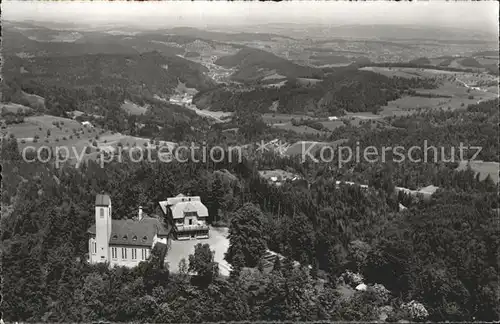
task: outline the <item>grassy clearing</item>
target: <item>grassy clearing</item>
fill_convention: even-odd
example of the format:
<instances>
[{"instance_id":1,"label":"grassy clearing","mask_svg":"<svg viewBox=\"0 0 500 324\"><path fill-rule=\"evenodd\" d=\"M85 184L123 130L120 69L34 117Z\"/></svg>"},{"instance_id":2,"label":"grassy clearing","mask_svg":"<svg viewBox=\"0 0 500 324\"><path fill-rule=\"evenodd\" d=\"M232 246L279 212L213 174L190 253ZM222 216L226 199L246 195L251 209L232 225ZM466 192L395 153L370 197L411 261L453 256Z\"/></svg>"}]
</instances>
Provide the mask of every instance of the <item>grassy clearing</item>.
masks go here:
<instances>
[{"instance_id":1,"label":"grassy clearing","mask_svg":"<svg viewBox=\"0 0 500 324\"><path fill-rule=\"evenodd\" d=\"M121 106L122 109L126 112L131 115L142 115L146 113L148 109L148 106L140 106L134 103L127 100L125 100L125 101Z\"/></svg>"},{"instance_id":2,"label":"grassy clearing","mask_svg":"<svg viewBox=\"0 0 500 324\"><path fill-rule=\"evenodd\" d=\"M40 107L45 108L45 99L42 97L34 94L30 94L23 91L21 91L22 95L24 100L27 101L28 105L32 107Z\"/></svg>"},{"instance_id":3,"label":"grassy clearing","mask_svg":"<svg viewBox=\"0 0 500 324\"><path fill-rule=\"evenodd\" d=\"M298 126L294 126L290 121L289 123L277 124L273 125L273 127L275 127L279 129L293 131L299 134L307 134L320 135L325 133L325 131L320 131L305 125Z\"/></svg>"},{"instance_id":4,"label":"grassy clearing","mask_svg":"<svg viewBox=\"0 0 500 324\"><path fill-rule=\"evenodd\" d=\"M474 172L481 174L479 176L480 180L484 180L489 174L495 184L499 183L499 168L500 164L497 162L472 161L470 162L466 161L462 161L456 170L459 171L466 170L469 164L471 168Z\"/></svg>"},{"instance_id":5,"label":"grassy clearing","mask_svg":"<svg viewBox=\"0 0 500 324\"><path fill-rule=\"evenodd\" d=\"M341 120L336 120L332 121L324 121L320 123L329 131L332 131L339 127L343 126L344 124L345 123Z\"/></svg>"},{"instance_id":6,"label":"grassy clearing","mask_svg":"<svg viewBox=\"0 0 500 324\"><path fill-rule=\"evenodd\" d=\"M322 81L321 79L303 78L297 78L297 82L302 85L306 86L311 85L311 86L317 83Z\"/></svg>"},{"instance_id":7,"label":"grassy clearing","mask_svg":"<svg viewBox=\"0 0 500 324\"><path fill-rule=\"evenodd\" d=\"M152 145L149 139L134 137L118 133L109 132L98 128L84 127L77 121L69 119L47 115L27 117L24 123L10 125L2 131L6 137L12 134L18 139L18 145L21 151L28 146L32 147L36 150L43 146L54 148L59 147L67 147L70 154L70 158L74 159L84 152L88 149L89 154L85 154L85 159L94 159L98 157L100 151L115 151L120 146L125 148L138 147L148 147ZM159 146L167 146L171 148L176 144L172 142L162 141L158 141ZM58 127L53 123L58 123Z\"/></svg>"},{"instance_id":8,"label":"grassy clearing","mask_svg":"<svg viewBox=\"0 0 500 324\"><path fill-rule=\"evenodd\" d=\"M417 77L421 77L423 76L415 71L405 71L405 69L401 68L397 68L375 67L362 67L364 68L360 68L360 70L367 71L369 71L381 74L388 77L399 77L410 78Z\"/></svg>"},{"instance_id":9,"label":"grassy clearing","mask_svg":"<svg viewBox=\"0 0 500 324\"><path fill-rule=\"evenodd\" d=\"M298 120L302 118L305 119L311 119L312 117L306 115L296 114L292 114L272 113L266 113L262 115L264 122L265 122L269 124L278 124L291 122L292 118Z\"/></svg>"},{"instance_id":10,"label":"grassy clearing","mask_svg":"<svg viewBox=\"0 0 500 324\"><path fill-rule=\"evenodd\" d=\"M258 171L259 175L263 178L269 181L272 177L276 177L279 181L279 179L285 180L283 179L292 179L297 176L296 174L283 170L279 169L276 169L272 170L264 170Z\"/></svg>"},{"instance_id":11,"label":"grassy clearing","mask_svg":"<svg viewBox=\"0 0 500 324\"><path fill-rule=\"evenodd\" d=\"M0 111L4 111L8 112L13 113L27 112L32 111L32 108L22 105L14 103L10 103L6 104L2 103L1 105L0 103Z\"/></svg>"}]
</instances>

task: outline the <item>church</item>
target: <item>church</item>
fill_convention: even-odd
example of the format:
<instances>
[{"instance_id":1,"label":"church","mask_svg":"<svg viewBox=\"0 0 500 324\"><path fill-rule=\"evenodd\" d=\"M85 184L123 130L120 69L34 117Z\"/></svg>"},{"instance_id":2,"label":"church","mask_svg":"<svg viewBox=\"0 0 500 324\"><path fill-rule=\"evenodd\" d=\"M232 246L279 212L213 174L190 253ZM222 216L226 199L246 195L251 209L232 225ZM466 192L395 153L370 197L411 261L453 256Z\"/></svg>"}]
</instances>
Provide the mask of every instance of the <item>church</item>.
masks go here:
<instances>
[{"instance_id":1,"label":"church","mask_svg":"<svg viewBox=\"0 0 500 324\"><path fill-rule=\"evenodd\" d=\"M140 206L136 219L112 219L112 206L110 197L107 195L100 194L96 196L95 205L95 224L90 227L88 231L90 235L89 242L89 262L93 264L108 262L110 266L122 266L133 267L137 266L140 262L148 259L154 246L159 243L166 246L167 250L170 245L170 240L172 228L164 223L159 217L145 215Z\"/></svg>"},{"instance_id":2,"label":"church","mask_svg":"<svg viewBox=\"0 0 500 324\"><path fill-rule=\"evenodd\" d=\"M112 219L112 205L110 195L98 194L95 201L95 224L88 229L89 239L89 255L88 260L91 264L108 262L110 266L117 266L136 267L141 261L145 261L150 257L152 249L158 244L164 254L170 247L172 238L177 240L209 238L209 227L207 223L208 210L201 200L199 196L185 196L181 194L158 203L158 207L160 216L153 215L149 216L143 212L142 207L138 207L138 215L132 219Z\"/></svg>"}]
</instances>

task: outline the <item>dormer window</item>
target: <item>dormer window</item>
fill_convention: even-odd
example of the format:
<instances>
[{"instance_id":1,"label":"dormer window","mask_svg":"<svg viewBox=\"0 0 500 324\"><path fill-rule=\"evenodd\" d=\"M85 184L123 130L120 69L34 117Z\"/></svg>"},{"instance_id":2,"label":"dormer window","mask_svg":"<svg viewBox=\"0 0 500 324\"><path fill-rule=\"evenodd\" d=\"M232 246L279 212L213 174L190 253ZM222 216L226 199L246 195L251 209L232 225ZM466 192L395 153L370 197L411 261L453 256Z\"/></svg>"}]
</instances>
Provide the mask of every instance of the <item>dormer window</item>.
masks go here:
<instances>
[{"instance_id":1,"label":"dormer window","mask_svg":"<svg viewBox=\"0 0 500 324\"><path fill-rule=\"evenodd\" d=\"M137 236L133 236L133 241L136 241L137 240Z\"/></svg>"},{"instance_id":2,"label":"dormer window","mask_svg":"<svg viewBox=\"0 0 500 324\"><path fill-rule=\"evenodd\" d=\"M127 240L128 238L127 234L126 236L125 234L123 237L123 240Z\"/></svg>"},{"instance_id":3,"label":"dormer window","mask_svg":"<svg viewBox=\"0 0 500 324\"><path fill-rule=\"evenodd\" d=\"M145 241L147 240L147 236L143 236L142 240Z\"/></svg>"},{"instance_id":4,"label":"dormer window","mask_svg":"<svg viewBox=\"0 0 500 324\"><path fill-rule=\"evenodd\" d=\"M112 239L115 240L119 237L115 234L116 235L113 235Z\"/></svg>"}]
</instances>

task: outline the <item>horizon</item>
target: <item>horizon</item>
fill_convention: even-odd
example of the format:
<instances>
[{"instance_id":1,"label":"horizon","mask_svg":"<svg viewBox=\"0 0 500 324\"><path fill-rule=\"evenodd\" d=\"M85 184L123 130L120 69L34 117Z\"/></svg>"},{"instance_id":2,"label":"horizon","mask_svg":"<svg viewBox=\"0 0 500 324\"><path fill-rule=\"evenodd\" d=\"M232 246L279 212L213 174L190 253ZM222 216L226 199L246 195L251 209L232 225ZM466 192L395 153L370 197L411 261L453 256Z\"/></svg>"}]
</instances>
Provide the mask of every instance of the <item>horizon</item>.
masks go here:
<instances>
[{"instance_id":1,"label":"horizon","mask_svg":"<svg viewBox=\"0 0 500 324\"><path fill-rule=\"evenodd\" d=\"M194 2L188 1L166 2L54 2L22 1L3 1L2 6L2 18L6 21L20 22L29 21L98 26L109 25L125 25L150 29L166 27L248 27L253 25L256 29L265 25L296 24L321 26L356 25L392 25L430 28L452 28L498 34L498 1L476 2L386 2L381 7L380 2L321 2L309 1L287 2L210 2L206 1ZM262 11L262 6L266 6L266 10Z\"/></svg>"}]
</instances>

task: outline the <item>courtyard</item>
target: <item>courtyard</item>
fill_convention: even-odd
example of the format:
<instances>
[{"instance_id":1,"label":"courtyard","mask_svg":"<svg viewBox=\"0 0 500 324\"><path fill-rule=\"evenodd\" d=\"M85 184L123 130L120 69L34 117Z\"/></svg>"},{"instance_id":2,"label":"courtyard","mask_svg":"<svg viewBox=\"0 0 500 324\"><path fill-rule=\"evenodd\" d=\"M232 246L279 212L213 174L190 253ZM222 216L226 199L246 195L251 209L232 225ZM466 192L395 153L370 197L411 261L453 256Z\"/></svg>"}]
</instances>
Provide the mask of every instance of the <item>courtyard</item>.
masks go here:
<instances>
[{"instance_id":1,"label":"courtyard","mask_svg":"<svg viewBox=\"0 0 500 324\"><path fill-rule=\"evenodd\" d=\"M228 276L230 271L230 266L224 259L224 255L229 246L229 241L227 237L228 233L228 228L218 228L210 227L210 235L208 239L197 239L178 241L173 239L171 243L171 248L168 252L165 260L168 264L170 272L178 272L178 265L182 258L186 258L186 262L189 262L189 255L194 253L195 247L198 243L205 244L209 244L212 251L215 251L214 261L219 264L219 272L221 275Z\"/></svg>"}]
</instances>

